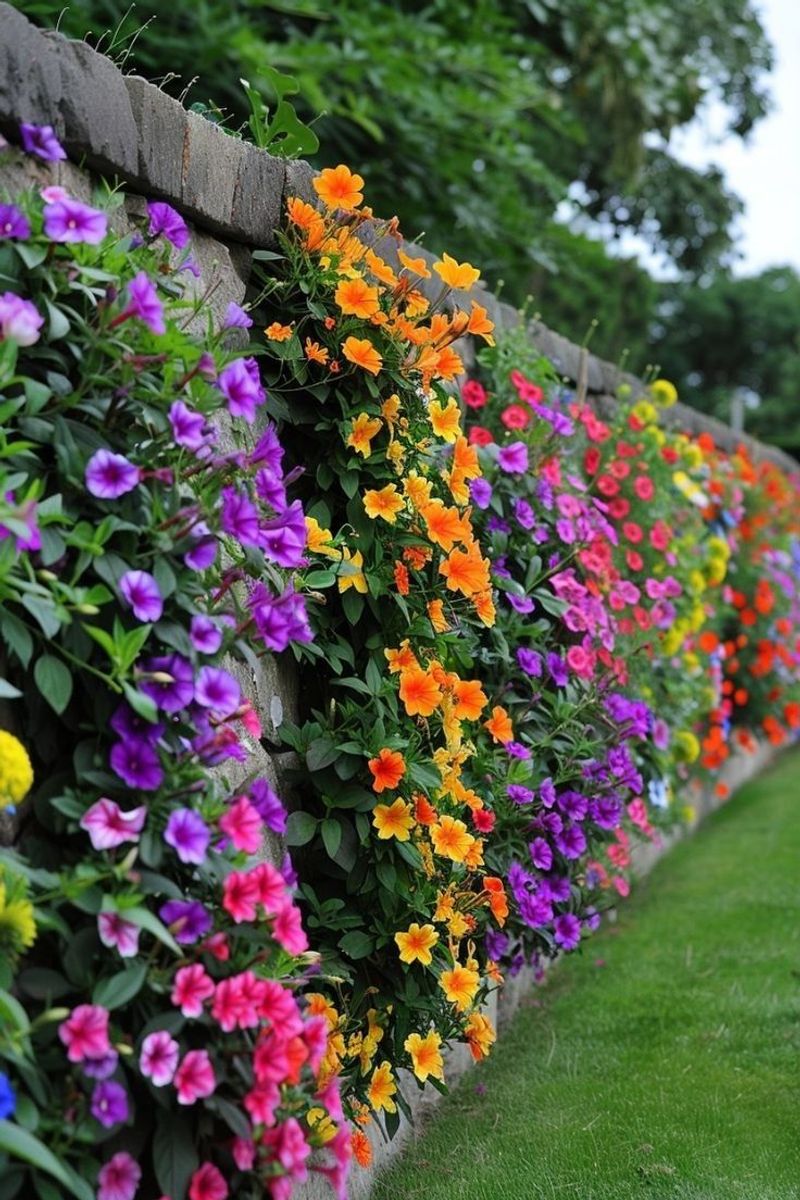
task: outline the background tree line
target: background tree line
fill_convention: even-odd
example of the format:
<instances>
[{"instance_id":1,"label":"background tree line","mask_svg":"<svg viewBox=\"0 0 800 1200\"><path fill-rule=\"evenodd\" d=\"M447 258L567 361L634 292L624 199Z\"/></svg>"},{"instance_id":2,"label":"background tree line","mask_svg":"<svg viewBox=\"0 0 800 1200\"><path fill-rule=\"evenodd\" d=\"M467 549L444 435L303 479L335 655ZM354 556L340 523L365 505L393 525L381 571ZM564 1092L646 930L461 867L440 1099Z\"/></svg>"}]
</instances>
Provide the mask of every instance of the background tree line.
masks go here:
<instances>
[{"instance_id":1,"label":"background tree line","mask_svg":"<svg viewBox=\"0 0 800 1200\"><path fill-rule=\"evenodd\" d=\"M488 280L516 304L529 295L545 321L579 341L597 318L591 348L640 372L653 361L676 381L687 402L726 416L733 387L744 386L760 395L762 405L747 418L750 430L800 450L790 419L800 374L797 336L800 281L790 267L771 269L751 278L734 278L733 225L743 207L715 167L697 170L678 161L670 150L670 134L691 122L708 98L726 104L730 136L745 137L769 109L768 79L774 56L752 0L329 0L143 0L120 18L119 0L80 0L64 10L63 0L19 0L17 6L31 18L92 43L235 130L249 111L241 77L272 103L276 69L297 79L296 110L319 137L318 164L345 161L365 176L369 201L378 213L398 213L406 233L480 263ZM670 264L675 282L658 284L636 259L621 255L614 242L630 232Z\"/></svg>"}]
</instances>

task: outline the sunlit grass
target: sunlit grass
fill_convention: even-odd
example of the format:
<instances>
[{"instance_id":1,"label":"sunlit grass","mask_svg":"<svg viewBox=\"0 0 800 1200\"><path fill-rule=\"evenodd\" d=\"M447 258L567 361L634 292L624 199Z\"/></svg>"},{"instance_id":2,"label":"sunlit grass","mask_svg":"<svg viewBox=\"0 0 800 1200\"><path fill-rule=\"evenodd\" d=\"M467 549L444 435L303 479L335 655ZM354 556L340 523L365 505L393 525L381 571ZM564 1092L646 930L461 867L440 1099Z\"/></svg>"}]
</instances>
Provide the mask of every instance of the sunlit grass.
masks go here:
<instances>
[{"instance_id":1,"label":"sunlit grass","mask_svg":"<svg viewBox=\"0 0 800 1200\"><path fill-rule=\"evenodd\" d=\"M375 1188L374 1200L782 1200L800 1200L800 756L796 752L741 793L660 863L613 925L553 973L548 985L529 998L488 1063L470 1074L442 1106L422 1138Z\"/></svg>"}]
</instances>

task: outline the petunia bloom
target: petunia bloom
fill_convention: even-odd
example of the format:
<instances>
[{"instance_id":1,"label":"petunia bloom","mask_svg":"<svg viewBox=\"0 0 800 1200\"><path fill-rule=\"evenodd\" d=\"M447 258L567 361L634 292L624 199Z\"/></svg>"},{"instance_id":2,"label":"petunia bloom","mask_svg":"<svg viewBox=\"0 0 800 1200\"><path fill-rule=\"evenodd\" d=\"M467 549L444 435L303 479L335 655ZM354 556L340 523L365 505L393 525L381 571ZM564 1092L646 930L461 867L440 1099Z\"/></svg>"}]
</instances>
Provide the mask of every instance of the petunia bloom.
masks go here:
<instances>
[{"instance_id":1,"label":"petunia bloom","mask_svg":"<svg viewBox=\"0 0 800 1200\"><path fill-rule=\"evenodd\" d=\"M216 1077L208 1053L204 1050L190 1050L184 1057L177 1069L173 1081L177 1091L178 1104L187 1106L194 1104L197 1100L212 1095L216 1087Z\"/></svg>"},{"instance_id":2,"label":"petunia bloom","mask_svg":"<svg viewBox=\"0 0 800 1200\"><path fill-rule=\"evenodd\" d=\"M23 347L33 345L39 338L44 319L32 303L11 292L0 295L0 339L12 341Z\"/></svg>"},{"instance_id":3,"label":"petunia bloom","mask_svg":"<svg viewBox=\"0 0 800 1200\"><path fill-rule=\"evenodd\" d=\"M94 245L101 243L107 233L108 221L106 214L72 198L67 198L45 206L43 212L44 220L43 225L45 235L51 240L58 243L82 243Z\"/></svg>"},{"instance_id":4,"label":"petunia bloom","mask_svg":"<svg viewBox=\"0 0 800 1200\"><path fill-rule=\"evenodd\" d=\"M12 204L0 204L0 239L26 240L30 237L31 231L30 223L24 213L16 206Z\"/></svg>"},{"instance_id":5,"label":"petunia bloom","mask_svg":"<svg viewBox=\"0 0 800 1200\"><path fill-rule=\"evenodd\" d=\"M140 930L139 926L130 921L125 920L119 913L109 911L98 913L98 931L101 942L107 947L117 949L121 957L132 957L138 954Z\"/></svg>"},{"instance_id":6,"label":"petunia bloom","mask_svg":"<svg viewBox=\"0 0 800 1200\"><path fill-rule=\"evenodd\" d=\"M200 815L188 808L177 808L170 813L164 834L164 839L176 852L179 859L184 863L200 864L204 862L210 841L210 831Z\"/></svg>"},{"instance_id":7,"label":"petunia bloom","mask_svg":"<svg viewBox=\"0 0 800 1200\"><path fill-rule=\"evenodd\" d=\"M131 608L135 616L142 622L157 622L163 613L163 602L158 583L152 575L142 570L131 570L122 575L119 581L119 588L123 598Z\"/></svg>"},{"instance_id":8,"label":"petunia bloom","mask_svg":"<svg viewBox=\"0 0 800 1200\"><path fill-rule=\"evenodd\" d=\"M140 271L127 285L127 302L122 312L116 319L117 323L125 318L133 317L141 321L155 334L164 334L166 330L163 306L158 296L155 285L145 271Z\"/></svg>"},{"instance_id":9,"label":"petunia bloom","mask_svg":"<svg viewBox=\"0 0 800 1200\"><path fill-rule=\"evenodd\" d=\"M69 1017L58 1026L59 1038L67 1048L67 1056L70 1062L77 1063L85 1060L105 1057L111 1050L108 1031L109 1015L108 1010L101 1006L84 1004L73 1009Z\"/></svg>"},{"instance_id":10,"label":"petunia bloom","mask_svg":"<svg viewBox=\"0 0 800 1200\"><path fill-rule=\"evenodd\" d=\"M189 1200L225 1200L229 1195L229 1189L221 1172L211 1163L205 1162L192 1174L189 1186Z\"/></svg>"},{"instance_id":11,"label":"petunia bloom","mask_svg":"<svg viewBox=\"0 0 800 1200\"><path fill-rule=\"evenodd\" d=\"M150 1034L143 1040L140 1053L139 1066L143 1075L150 1080L155 1087L162 1087L172 1082L177 1067L179 1055L179 1045L166 1031L160 1030Z\"/></svg>"},{"instance_id":12,"label":"petunia bloom","mask_svg":"<svg viewBox=\"0 0 800 1200\"><path fill-rule=\"evenodd\" d=\"M263 822L257 810L246 796L239 796L219 820L220 828L230 839L237 851L251 854L257 853L263 843Z\"/></svg>"},{"instance_id":13,"label":"petunia bloom","mask_svg":"<svg viewBox=\"0 0 800 1200\"><path fill-rule=\"evenodd\" d=\"M228 304L222 326L223 329L238 328L250 328L253 324L253 320L243 308L235 302L232 301Z\"/></svg>"},{"instance_id":14,"label":"petunia bloom","mask_svg":"<svg viewBox=\"0 0 800 1200\"><path fill-rule=\"evenodd\" d=\"M129 1153L122 1151L115 1154L99 1171L98 1180L97 1200L134 1200L142 1174L140 1167Z\"/></svg>"},{"instance_id":15,"label":"petunia bloom","mask_svg":"<svg viewBox=\"0 0 800 1200\"><path fill-rule=\"evenodd\" d=\"M112 1080L105 1080L97 1084L93 1091L90 1106L91 1115L102 1125L106 1128L110 1128L127 1120L129 1113L128 1097L125 1088L120 1084Z\"/></svg>"},{"instance_id":16,"label":"petunia bloom","mask_svg":"<svg viewBox=\"0 0 800 1200\"><path fill-rule=\"evenodd\" d=\"M147 202L147 210L149 218L149 234L153 237L163 235L171 244L180 249L186 246L190 238L189 230L184 220L174 208L165 202L157 201Z\"/></svg>"},{"instance_id":17,"label":"petunia bloom","mask_svg":"<svg viewBox=\"0 0 800 1200\"><path fill-rule=\"evenodd\" d=\"M79 824L89 835L94 850L105 850L114 848L128 841L137 842L145 821L147 809L143 806L124 812L113 800L103 797L88 809L80 819Z\"/></svg>"},{"instance_id":18,"label":"petunia bloom","mask_svg":"<svg viewBox=\"0 0 800 1200\"><path fill-rule=\"evenodd\" d=\"M67 157L66 152L58 140L51 125L40 126L28 123L20 123L20 135L24 151L46 161L64 161Z\"/></svg>"},{"instance_id":19,"label":"petunia bloom","mask_svg":"<svg viewBox=\"0 0 800 1200\"><path fill-rule=\"evenodd\" d=\"M176 941L180 944L192 944L198 941L210 931L213 923L210 914L199 901L175 900L164 903L159 911L160 918L170 929Z\"/></svg>"},{"instance_id":20,"label":"petunia bloom","mask_svg":"<svg viewBox=\"0 0 800 1200\"><path fill-rule=\"evenodd\" d=\"M230 414L235 417L242 417L250 424L254 421L257 407L265 403L266 395L260 381L258 369L254 359L237 359L225 367L220 373L217 384L225 397Z\"/></svg>"},{"instance_id":21,"label":"petunia bloom","mask_svg":"<svg viewBox=\"0 0 800 1200\"><path fill-rule=\"evenodd\" d=\"M202 1015L204 1001L214 996L215 985L201 964L196 963L179 969L175 974L171 996L172 1003L179 1008L184 1016L195 1018Z\"/></svg>"},{"instance_id":22,"label":"petunia bloom","mask_svg":"<svg viewBox=\"0 0 800 1200\"><path fill-rule=\"evenodd\" d=\"M87 464L85 475L87 489L93 496L103 499L115 499L134 489L140 481L140 469L130 462L123 456L101 448L92 456Z\"/></svg>"},{"instance_id":23,"label":"petunia bloom","mask_svg":"<svg viewBox=\"0 0 800 1200\"><path fill-rule=\"evenodd\" d=\"M143 739L130 738L113 744L110 752L109 762L114 772L131 788L149 792L156 791L162 783L164 776L158 753L150 743Z\"/></svg>"},{"instance_id":24,"label":"petunia bloom","mask_svg":"<svg viewBox=\"0 0 800 1200\"><path fill-rule=\"evenodd\" d=\"M204 666L199 671L195 685L194 696L196 703L211 710L217 718L227 717L238 708L241 702L241 690L239 684L227 671L211 666Z\"/></svg>"},{"instance_id":25,"label":"petunia bloom","mask_svg":"<svg viewBox=\"0 0 800 1200\"><path fill-rule=\"evenodd\" d=\"M522 442L517 441L501 448L498 455L498 462L503 471L510 474L523 474L527 471L529 462L527 446Z\"/></svg>"}]
</instances>

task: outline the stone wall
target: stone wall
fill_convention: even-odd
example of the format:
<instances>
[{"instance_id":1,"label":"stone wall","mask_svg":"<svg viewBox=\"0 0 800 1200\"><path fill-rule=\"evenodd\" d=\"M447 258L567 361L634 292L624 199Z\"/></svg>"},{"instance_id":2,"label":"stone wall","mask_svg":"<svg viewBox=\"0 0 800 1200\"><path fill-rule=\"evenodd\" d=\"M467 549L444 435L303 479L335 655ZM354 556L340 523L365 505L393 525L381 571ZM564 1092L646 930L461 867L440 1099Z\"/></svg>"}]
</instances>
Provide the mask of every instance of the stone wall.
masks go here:
<instances>
[{"instance_id":1,"label":"stone wall","mask_svg":"<svg viewBox=\"0 0 800 1200\"><path fill-rule=\"evenodd\" d=\"M165 199L183 213L192 226L193 253L202 274L197 284L217 317L231 300L242 301L250 273L252 251L274 247L286 196L298 194L313 200L313 170L305 163L280 160L223 132L139 77L122 73L112 62L87 46L35 28L16 10L0 2L0 131L16 141L19 122L52 125L72 162L44 164L33 159L0 168L0 198L32 185L61 184L78 198L89 200L101 177L120 183L127 197L112 219L120 233L131 228L131 219L143 214L143 197ZM579 387L601 411L609 411L620 383L641 389L641 381L578 347L537 320L527 327L534 347L553 362L567 384ZM259 709L268 741L274 741L282 715L294 719L299 705L292 671L268 661L240 683ZM719 446L731 450L743 439L756 460L768 459L793 472L798 465L783 452L745 437L738 440L724 424L679 404L668 412L670 423L693 433L709 431ZM413 1130L404 1120L399 1136L389 1146L374 1132L375 1169L356 1173L350 1190L354 1200L366 1197L376 1170L397 1153ZM501 1025L507 1021L532 981L523 973L489 1007ZM736 757L727 767L726 780L733 789L770 761L769 747L749 758ZM479 298L499 328L515 327L522 319L519 313L484 289ZM431 1089L419 1094L412 1079L403 1090L413 1098L417 1123L439 1098ZM283 758L259 747L259 770L279 786ZM448 1079L453 1082L470 1064L467 1047L458 1047L448 1056ZM718 803L709 789L690 798L701 815ZM643 851L639 867L646 871L668 846ZM396 244L385 238L379 252L396 263ZM309 1200L329 1194L315 1183L304 1196ZM12 825L0 826L0 842L14 838ZM432 259L430 252L412 245L409 252ZM469 363L472 347L461 346ZM378 240L375 226L365 236ZM277 858L281 847L269 847Z\"/></svg>"}]
</instances>

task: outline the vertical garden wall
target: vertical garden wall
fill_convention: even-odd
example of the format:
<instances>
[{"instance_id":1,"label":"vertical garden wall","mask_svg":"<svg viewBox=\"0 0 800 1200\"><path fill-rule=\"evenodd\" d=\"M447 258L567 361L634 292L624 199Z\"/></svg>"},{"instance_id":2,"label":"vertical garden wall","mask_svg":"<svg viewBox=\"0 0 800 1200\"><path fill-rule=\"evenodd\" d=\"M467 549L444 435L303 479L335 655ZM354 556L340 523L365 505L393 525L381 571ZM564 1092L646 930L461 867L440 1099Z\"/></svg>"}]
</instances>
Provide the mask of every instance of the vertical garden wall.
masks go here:
<instances>
[{"instance_id":1,"label":"vertical garden wall","mask_svg":"<svg viewBox=\"0 0 800 1200\"><path fill-rule=\"evenodd\" d=\"M797 464L679 404L668 381L633 379L498 301L479 284L479 269L404 242L395 226L363 209L363 181L341 165L315 176L304 163L277 160L215 127L85 46L35 29L15 10L0 4L0 188L2 491L0 514L0 935L6 958L0 977L0 1198L67 1195L113 1200L288 1196L310 1178L344 1196L350 1158L364 1166L428 1095L492 1047L499 986L579 946L626 888L637 843L653 854L680 818L690 823L793 736L799 722Z\"/></svg>"}]
</instances>

